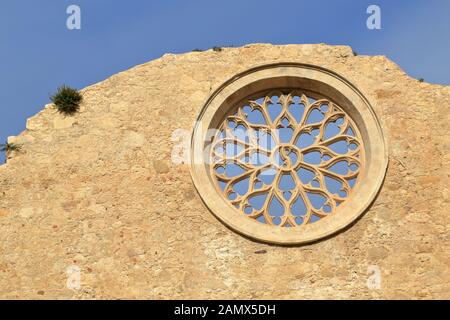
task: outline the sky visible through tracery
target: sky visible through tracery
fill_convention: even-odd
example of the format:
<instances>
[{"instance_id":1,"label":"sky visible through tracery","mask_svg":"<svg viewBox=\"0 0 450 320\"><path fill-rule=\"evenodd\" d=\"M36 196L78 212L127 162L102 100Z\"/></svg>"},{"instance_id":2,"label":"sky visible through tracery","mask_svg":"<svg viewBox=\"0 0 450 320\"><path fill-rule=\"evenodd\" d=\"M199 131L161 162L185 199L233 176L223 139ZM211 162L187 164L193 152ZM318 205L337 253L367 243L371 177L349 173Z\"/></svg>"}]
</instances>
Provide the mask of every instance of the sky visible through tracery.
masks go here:
<instances>
[{"instance_id":1,"label":"sky visible through tracery","mask_svg":"<svg viewBox=\"0 0 450 320\"><path fill-rule=\"evenodd\" d=\"M307 96L302 92L296 90L289 93L271 93L255 100L244 100L236 111L231 111L220 127L212 144L213 168L219 187L231 204L248 215L253 214L258 222L267 223L268 216L277 225L281 225L282 218L289 214L295 217L294 221L298 225L315 222L333 211L333 206L338 206L348 198L359 174L360 161L359 140L351 120L340 107L323 98L315 99ZM267 204L267 215L255 216ZM320 211L318 215L314 213L308 216L309 209ZM283 156L280 148L286 148ZM294 225L288 223L289 228Z\"/></svg>"}]
</instances>

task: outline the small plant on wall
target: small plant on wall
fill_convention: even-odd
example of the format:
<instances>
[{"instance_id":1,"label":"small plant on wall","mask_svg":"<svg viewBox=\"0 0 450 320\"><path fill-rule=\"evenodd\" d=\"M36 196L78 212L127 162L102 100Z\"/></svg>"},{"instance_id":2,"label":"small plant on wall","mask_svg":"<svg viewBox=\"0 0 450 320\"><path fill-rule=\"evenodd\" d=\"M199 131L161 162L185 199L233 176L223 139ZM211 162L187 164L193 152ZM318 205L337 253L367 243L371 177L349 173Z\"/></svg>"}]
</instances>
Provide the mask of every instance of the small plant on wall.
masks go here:
<instances>
[{"instance_id":1,"label":"small plant on wall","mask_svg":"<svg viewBox=\"0 0 450 320\"><path fill-rule=\"evenodd\" d=\"M53 102L60 113L67 115L72 115L79 111L80 104L83 99L82 95L75 89L69 87L65 85L59 87L56 93L50 97L52 102Z\"/></svg>"},{"instance_id":2,"label":"small plant on wall","mask_svg":"<svg viewBox=\"0 0 450 320\"><path fill-rule=\"evenodd\" d=\"M21 146L17 144L5 142L4 144L0 144L0 152L4 152L6 153L5 162L6 162L8 156L11 152L15 151L19 151L21 150Z\"/></svg>"},{"instance_id":3,"label":"small plant on wall","mask_svg":"<svg viewBox=\"0 0 450 320\"><path fill-rule=\"evenodd\" d=\"M21 147L21 146L17 144L11 143L6 142L5 144L0 144L0 152L4 152L8 153L14 151L20 151Z\"/></svg>"}]
</instances>

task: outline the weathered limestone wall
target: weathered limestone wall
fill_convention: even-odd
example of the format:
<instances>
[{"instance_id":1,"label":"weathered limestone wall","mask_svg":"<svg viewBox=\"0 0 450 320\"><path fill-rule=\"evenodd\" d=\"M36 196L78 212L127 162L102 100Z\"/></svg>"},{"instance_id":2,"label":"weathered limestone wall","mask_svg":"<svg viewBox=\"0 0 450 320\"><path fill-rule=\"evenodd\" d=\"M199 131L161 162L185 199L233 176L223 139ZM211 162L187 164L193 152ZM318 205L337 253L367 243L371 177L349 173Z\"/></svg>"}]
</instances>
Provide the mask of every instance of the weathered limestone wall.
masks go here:
<instances>
[{"instance_id":1,"label":"weathered limestone wall","mask_svg":"<svg viewBox=\"0 0 450 320\"><path fill-rule=\"evenodd\" d=\"M27 130L11 140L23 145L22 151L11 155L6 165L0 166L0 298L28 298L39 299L62 298L258 298L450 298L450 184L450 87L422 83L409 77L396 65L385 57L353 56L351 48L345 46L305 45L274 46L257 44L238 48L164 56L160 59L136 67L83 90L85 99L80 114L65 118L49 106L27 122ZM363 91L372 102L381 122L388 143L390 163L384 185L374 203L362 218L344 232L318 243L297 247L282 247L253 242L231 231L217 220L202 204L192 185L188 165L176 165L171 162L171 153L176 142L170 139L176 129L191 131L196 116L210 93L230 77L254 66L277 61L292 61L315 64L331 69L347 78ZM67 270L71 265L81 268L81 289L77 290L66 288ZM381 289L368 289L366 283L370 266L378 266L382 276Z\"/></svg>"}]
</instances>

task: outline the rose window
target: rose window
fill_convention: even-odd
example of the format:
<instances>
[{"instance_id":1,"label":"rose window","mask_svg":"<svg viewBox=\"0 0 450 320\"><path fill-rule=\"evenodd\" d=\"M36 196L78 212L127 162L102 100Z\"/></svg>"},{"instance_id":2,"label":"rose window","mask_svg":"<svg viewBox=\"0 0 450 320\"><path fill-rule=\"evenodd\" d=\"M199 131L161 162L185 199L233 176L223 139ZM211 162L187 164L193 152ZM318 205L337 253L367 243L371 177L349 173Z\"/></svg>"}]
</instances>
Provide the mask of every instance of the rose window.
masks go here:
<instances>
[{"instance_id":1,"label":"rose window","mask_svg":"<svg viewBox=\"0 0 450 320\"><path fill-rule=\"evenodd\" d=\"M327 99L319 97L314 98L300 91L272 92L254 99L247 99L237 105L237 110L226 117L213 141L211 150L212 162L211 171L217 182L217 187L230 204L243 215L265 224L284 227L295 227L316 222L334 213L337 207L347 200L352 194L352 189L357 184L358 176L363 159L360 139L356 126L351 119L338 105Z\"/></svg>"},{"instance_id":2,"label":"rose window","mask_svg":"<svg viewBox=\"0 0 450 320\"><path fill-rule=\"evenodd\" d=\"M317 66L291 62L258 66L233 76L210 95L200 111L193 129L190 152L190 169L193 183L207 209L229 228L253 239L279 244L300 244L316 241L346 228L365 212L377 195L382 185L388 162L387 150L380 124L370 100L354 85L333 71Z\"/></svg>"}]
</instances>

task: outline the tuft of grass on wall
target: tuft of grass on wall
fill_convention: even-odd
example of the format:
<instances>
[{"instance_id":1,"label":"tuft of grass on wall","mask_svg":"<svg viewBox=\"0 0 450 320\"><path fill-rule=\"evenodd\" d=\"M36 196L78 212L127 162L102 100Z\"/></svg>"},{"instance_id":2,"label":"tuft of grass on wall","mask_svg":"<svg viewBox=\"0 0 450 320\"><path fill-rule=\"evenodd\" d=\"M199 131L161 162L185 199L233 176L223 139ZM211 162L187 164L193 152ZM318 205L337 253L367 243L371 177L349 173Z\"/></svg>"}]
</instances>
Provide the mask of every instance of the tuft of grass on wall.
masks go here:
<instances>
[{"instance_id":1,"label":"tuft of grass on wall","mask_svg":"<svg viewBox=\"0 0 450 320\"><path fill-rule=\"evenodd\" d=\"M82 95L77 90L67 86L63 85L57 89L56 93L50 97L51 100L55 105L58 111L63 114L68 115L72 115L79 111L80 104L83 99Z\"/></svg>"},{"instance_id":2,"label":"tuft of grass on wall","mask_svg":"<svg viewBox=\"0 0 450 320\"><path fill-rule=\"evenodd\" d=\"M0 152L4 152L8 153L14 151L20 151L21 147L21 146L17 144L11 143L6 142L5 144L0 144Z\"/></svg>"},{"instance_id":3,"label":"tuft of grass on wall","mask_svg":"<svg viewBox=\"0 0 450 320\"><path fill-rule=\"evenodd\" d=\"M423 78L419 78L418 81L420 82L424 82L424 79Z\"/></svg>"},{"instance_id":4,"label":"tuft of grass on wall","mask_svg":"<svg viewBox=\"0 0 450 320\"><path fill-rule=\"evenodd\" d=\"M212 50L216 52L220 52L224 49L223 48L219 46L215 46L211 49L214 49Z\"/></svg>"}]
</instances>

